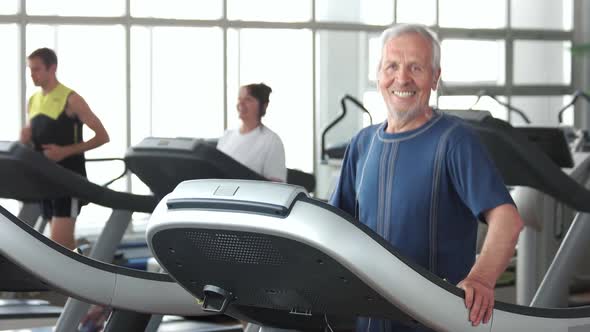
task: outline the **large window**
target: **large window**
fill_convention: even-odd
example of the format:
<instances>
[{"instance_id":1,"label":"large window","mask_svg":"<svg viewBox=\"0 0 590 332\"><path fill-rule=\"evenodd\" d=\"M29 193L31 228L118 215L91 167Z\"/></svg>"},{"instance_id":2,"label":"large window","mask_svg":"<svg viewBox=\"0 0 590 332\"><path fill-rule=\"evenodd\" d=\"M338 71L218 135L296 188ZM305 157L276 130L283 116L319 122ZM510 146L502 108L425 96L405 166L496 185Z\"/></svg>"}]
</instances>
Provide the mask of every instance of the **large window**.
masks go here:
<instances>
[{"instance_id":1,"label":"large window","mask_svg":"<svg viewBox=\"0 0 590 332\"><path fill-rule=\"evenodd\" d=\"M351 22L378 25L385 25L390 24L393 20L394 12L392 0L316 0L315 3L316 18L318 21Z\"/></svg>"},{"instance_id":2,"label":"large window","mask_svg":"<svg viewBox=\"0 0 590 332\"><path fill-rule=\"evenodd\" d=\"M441 27L472 28L502 28L506 26L506 1L484 1L462 0L439 0L439 23ZM518 2L519 0L511 2Z\"/></svg>"},{"instance_id":3,"label":"large window","mask_svg":"<svg viewBox=\"0 0 590 332\"><path fill-rule=\"evenodd\" d=\"M514 0L510 2L511 4L511 22L513 26L517 28L534 29L545 29L568 30L572 29L572 14L573 0L550 1L524 0Z\"/></svg>"},{"instance_id":4,"label":"large window","mask_svg":"<svg viewBox=\"0 0 590 332\"><path fill-rule=\"evenodd\" d=\"M131 34L131 129L132 144L136 144L147 136L172 137L191 137L206 138L219 137L223 132L223 66L222 31L218 28L150 27L132 27Z\"/></svg>"},{"instance_id":5,"label":"large window","mask_svg":"<svg viewBox=\"0 0 590 332\"><path fill-rule=\"evenodd\" d=\"M124 14L125 1L115 0L87 1L71 0L54 0L50 1L42 0L26 0L26 10L29 15L48 15L71 16L101 16L105 17L110 16L120 16Z\"/></svg>"},{"instance_id":6,"label":"large window","mask_svg":"<svg viewBox=\"0 0 590 332\"><path fill-rule=\"evenodd\" d=\"M397 7L396 14L397 22L404 23L421 23L430 26L436 24L436 0L397 0Z\"/></svg>"},{"instance_id":7,"label":"large window","mask_svg":"<svg viewBox=\"0 0 590 332\"><path fill-rule=\"evenodd\" d=\"M500 85L505 83L505 55L504 41L469 40L447 39L442 42L441 49L441 66L444 70L441 76L442 80L446 82L481 83Z\"/></svg>"},{"instance_id":8,"label":"large window","mask_svg":"<svg viewBox=\"0 0 590 332\"><path fill-rule=\"evenodd\" d=\"M532 84L541 85L546 84L569 85L571 81L571 53L570 55L571 42L553 41L520 40L514 42L514 82L517 84Z\"/></svg>"},{"instance_id":9,"label":"large window","mask_svg":"<svg viewBox=\"0 0 590 332\"><path fill-rule=\"evenodd\" d=\"M311 18L311 0L283 0L279 1L273 0L227 0L227 11L228 19L233 20L256 21L287 22L309 21Z\"/></svg>"},{"instance_id":10,"label":"large window","mask_svg":"<svg viewBox=\"0 0 590 332\"><path fill-rule=\"evenodd\" d=\"M7 24L5 25L0 25L0 39L3 44L3 49L11 51L0 52L0 73L4 73L0 77L0 91L2 91L2 98L0 98L0 109L2 109L2 121L0 121L0 140L14 140L18 139L21 126L20 113L21 108L19 95L20 90L19 79L20 74L19 67L20 62L18 58L18 33L16 24Z\"/></svg>"},{"instance_id":11,"label":"large window","mask_svg":"<svg viewBox=\"0 0 590 332\"><path fill-rule=\"evenodd\" d=\"M155 0L131 0L130 6L131 16L138 17L168 18L175 19L219 19L222 15L222 0L169 0L165 1ZM117 0L116 1L123 3L123 1Z\"/></svg>"},{"instance_id":12,"label":"large window","mask_svg":"<svg viewBox=\"0 0 590 332\"><path fill-rule=\"evenodd\" d=\"M0 15L7 15L16 14L18 9L18 4L19 0L3 0L0 4Z\"/></svg>"}]
</instances>

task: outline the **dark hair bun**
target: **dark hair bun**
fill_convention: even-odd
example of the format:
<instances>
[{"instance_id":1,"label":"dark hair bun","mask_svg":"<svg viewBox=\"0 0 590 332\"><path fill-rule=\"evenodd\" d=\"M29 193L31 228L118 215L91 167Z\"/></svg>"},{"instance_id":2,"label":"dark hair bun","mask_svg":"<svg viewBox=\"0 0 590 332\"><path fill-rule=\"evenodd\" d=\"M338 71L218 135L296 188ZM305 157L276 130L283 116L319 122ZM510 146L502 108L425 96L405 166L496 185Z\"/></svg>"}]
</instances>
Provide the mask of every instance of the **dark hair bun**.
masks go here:
<instances>
[{"instance_id":1,"label":"dark hair bun","mask_svg":"<svg viewBox=\"0 0 590 332\"><path fill-rule=\"evenodd\" d=\"M272 88L261 82L257 85L261 87L259 88L264 91L267 95L271 95L269 94L272 93Z\"/></svg>"}]
</instances>

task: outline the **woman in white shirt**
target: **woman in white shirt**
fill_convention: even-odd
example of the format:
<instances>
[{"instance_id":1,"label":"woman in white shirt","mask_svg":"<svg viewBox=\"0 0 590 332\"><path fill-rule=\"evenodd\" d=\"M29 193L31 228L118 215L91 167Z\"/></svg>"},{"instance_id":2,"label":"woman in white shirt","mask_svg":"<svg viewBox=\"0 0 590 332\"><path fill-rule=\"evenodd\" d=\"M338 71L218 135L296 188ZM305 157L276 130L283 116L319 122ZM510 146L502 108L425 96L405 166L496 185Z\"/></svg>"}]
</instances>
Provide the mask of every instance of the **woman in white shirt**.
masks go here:
<instances>
[{"instance_id":1,"label":"woman in white shirt","mask_svg":"<svg viewBox=\"0 0 590 332\"><path fill-rule=\"evenodd\" d=\"M262 124L261 119L266 113L272 89L263 83L243 85L239 91L237 107L238 114L242 123L239 128L226 131L223 137L218 141L217 148L218 149L252 170L273 181L285 182L287 174L284 148L280 137L273 131Z\"/></svg>"}]
</instances>

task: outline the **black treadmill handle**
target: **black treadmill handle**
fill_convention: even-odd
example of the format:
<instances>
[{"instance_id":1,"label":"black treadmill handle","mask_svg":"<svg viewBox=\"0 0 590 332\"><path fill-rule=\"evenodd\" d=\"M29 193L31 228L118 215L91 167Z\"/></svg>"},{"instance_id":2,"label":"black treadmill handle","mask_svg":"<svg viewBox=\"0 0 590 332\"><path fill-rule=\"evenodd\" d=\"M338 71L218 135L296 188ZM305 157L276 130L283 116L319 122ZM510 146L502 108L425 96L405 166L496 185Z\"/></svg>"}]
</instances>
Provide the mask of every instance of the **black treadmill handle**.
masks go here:
<instances>
[{"instance_id":1,"label":"black treadmill handle","mask_svg":"<svg viewBox=\"0 0 590 332\"><path fill-rule=\"evenodd\" d=\"M521 110L507 103L500 100L495 96L492 95L488 95L493 99L499 104L507 108L508 110L513 112L519 115L525 122L526 123L530 125L531 121L525 113Z\"/></svg>"},{"instance_id":2,"label":"black treadmill handle","mask_svg":"<svg viewBox=\"0 0 590 332\"><path fill-rule=\"evenodd\" d=\"M94 158L86 159L86 162L98 162L115 161L119 161L123 162L124 166L124 168L121 174L120 174L116 177L110 180L103 184L102 185L103 187L107 187L116 181L124 177L128 172L128 168L126 162L124 158L120 158L114 157L112 158Z\"/></svg>"},{"instance_id":3,"label":"black treadmill handle","mask_svg":"<svg viewBox=\"0 0 590 332\"><path fill-rule=\"evenodd\" d=\"M508 110L518 114L525 122L525 123L530 124L531 122L527 115L521 110L513 106L508 103L504 102L499 99L494 95L489 93L484 89L477 92L477 99L469 109L469 110L473 110L473 107L480 101L481 97L486 96L490 97L500 105L506 107Z\"/></svg>"},{"instance_id":4,"label":"black treadmill handle","mask_svg":"<svg viewBox=\"0 0 590 332\"><path fill-rule=\"evenodd\" d=\"M345 117L346 113L347 113L346 100L350 101L359 107L362 111L368 115L370 120L370 124L374 123L372 117L370 113L359 100L352 96L347 94L342 97L340 102L342 111L341 112L336 119L329 123L326 127L322 132L321 141L321 158L322 162L326 162L326 155L325 138L328 131L330 130Z\"/></svg>"},{"instance_id":5,"label":"black treadmill handle","mask_svg":"<svg viewBox=\"0 0 590 332\"><path fill-rule=\"evenodd\" d=\"M584 99L588 102L590 102L590 95L589 95L584 92L580 90L576 90L573 95L573 96L572 100L561 108L558 112L558 120L560 124L563 122L563 113L570 107L574 105L577 101L579 97L585 98Z\"/></svg>"}]
</instances>

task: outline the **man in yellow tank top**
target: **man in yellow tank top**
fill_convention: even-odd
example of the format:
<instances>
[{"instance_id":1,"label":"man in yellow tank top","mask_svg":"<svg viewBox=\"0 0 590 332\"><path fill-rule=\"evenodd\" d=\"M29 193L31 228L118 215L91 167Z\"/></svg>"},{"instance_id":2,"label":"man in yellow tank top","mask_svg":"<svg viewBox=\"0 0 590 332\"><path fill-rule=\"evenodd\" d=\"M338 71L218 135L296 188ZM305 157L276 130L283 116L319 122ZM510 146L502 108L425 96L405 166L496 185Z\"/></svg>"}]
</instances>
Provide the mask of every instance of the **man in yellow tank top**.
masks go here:
<instances>
[{"instance_id":1,"label":"man in yellow tank top","mask_svg":"<svg viewBox=\"0 0 590 332\"><path fill-rule=\"evenodd\" d=\"M35 149L62 166L86 177L84 152L99 147L109 141L109 136L99 118L95 115L81 96L58 81L56 76L57 62L57 56L53 50L46 48L40 48L31 53L28 57L28 65L33 83L42 89L30 97L27 109L27 123L21 131L20 140L23 144L32 144ZM74 234L75 220L80 208L78 199L70 197L64 197L57 199L42 201L43 216L51 221L51 239L72 250L75 246ZM88 141L83 141L82 130L84 124L96 134Z\"/></svg>"}]
</instances>

